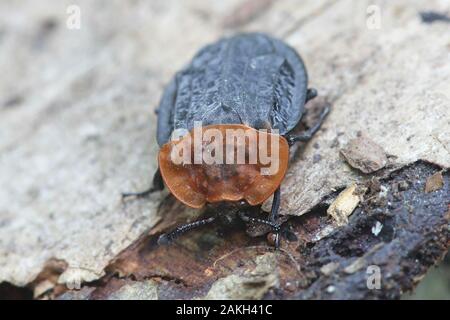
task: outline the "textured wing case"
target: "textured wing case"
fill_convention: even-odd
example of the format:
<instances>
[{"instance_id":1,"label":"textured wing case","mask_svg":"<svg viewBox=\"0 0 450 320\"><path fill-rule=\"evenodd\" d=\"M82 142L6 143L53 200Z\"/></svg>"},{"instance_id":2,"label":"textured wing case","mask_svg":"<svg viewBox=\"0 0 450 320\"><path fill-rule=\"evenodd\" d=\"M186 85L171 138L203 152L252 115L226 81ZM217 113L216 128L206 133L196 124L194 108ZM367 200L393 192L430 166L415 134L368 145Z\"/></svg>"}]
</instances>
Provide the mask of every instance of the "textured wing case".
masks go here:
<instances>
[{"instance_id":1,"label":"textured wing case","mask_svg":"<svg viewBox=\"0 0 450 320\"><path fill-rule=\"evenodd\" d=\"M178 73L167 87L160 102L157 135L159 146L169 141L172 130L180 128L191 130L195 121L201 121L202 125L242 123L257 129L270 128L279 129L281 135L289 132L299 121L303 113L307 87L307 74L302 60L294 50L281 41L262 34L242 34L231 38L223 39L202 49L187 67Z\"/></svg>"}]
</instances>

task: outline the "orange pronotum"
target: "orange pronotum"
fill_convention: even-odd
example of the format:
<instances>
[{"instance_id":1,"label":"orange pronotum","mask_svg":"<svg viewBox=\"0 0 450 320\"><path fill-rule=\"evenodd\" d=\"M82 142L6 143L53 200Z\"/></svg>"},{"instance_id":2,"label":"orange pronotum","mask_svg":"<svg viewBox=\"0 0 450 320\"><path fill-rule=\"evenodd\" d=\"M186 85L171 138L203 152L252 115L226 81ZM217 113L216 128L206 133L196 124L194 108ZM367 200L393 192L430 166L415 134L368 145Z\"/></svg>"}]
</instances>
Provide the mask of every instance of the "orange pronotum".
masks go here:
<instances>
[{"instance_id":1,"label":"orange pronotum","mask_svg":"<svg viewBox=\"0 0 450 320\"><path fill-rule=\"evenodd\" d=\"M186 146L191 149L192 160L194 156L193 134L195 129L178 140L168 142L161 147L159 154L159 165L164 182L173 195L179 200L188 206L195 208L201 208L207 203L226 201L236 201L244 199L251 205L257 205L262 203L273 194L285 176L288 165L289 153L289 147L285 138L279 135L257 130L242 124L222 124L201 127L202 134L211 129L221 133L223 138L222 145L223 159L232 151L234 156L238 147L246 147L246 161L249 157L248 151L250 143L254 136L257 150L267 141L267 156L272 160L278 161L278 170L269 175L262 175L261 169L270 167L271 163L262 164L259 152L256 163L251 164L247 161L241 164L237 163L207 164L203 161L199 164L195 164L193 160L189 164L177 164L172 161L171 154L175 146ZM244 131L249 138L242 140L233 140L232 148L227 148L227 133L228 129ZM272 157L271 145L274 138L278 140L277 156ZM205 150L213 140L201 141L201 151Z\"/></svg>"}]
</instances>

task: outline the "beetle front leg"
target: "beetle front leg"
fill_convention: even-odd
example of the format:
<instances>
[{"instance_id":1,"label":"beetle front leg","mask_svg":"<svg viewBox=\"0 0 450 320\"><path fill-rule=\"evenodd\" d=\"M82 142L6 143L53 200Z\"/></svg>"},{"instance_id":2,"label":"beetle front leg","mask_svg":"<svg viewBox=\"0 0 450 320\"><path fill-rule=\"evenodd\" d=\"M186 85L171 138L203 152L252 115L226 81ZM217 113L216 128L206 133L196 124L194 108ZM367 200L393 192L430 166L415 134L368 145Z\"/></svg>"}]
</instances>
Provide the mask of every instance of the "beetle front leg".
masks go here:
<instances>
[{"instance_id":1,"label":"beetle front leg","mask_svg":"<svg viewBox=\"0 0 450 320\"><path fill-rule=\"evenodd\" d=\"M152 185L149 189L140 192L136 192L122 193L122 199L125 199L131 197L135 197L139 198L147 196L154 192L160 191L164 189L164 185L160 170L159 168L158 168L154 175Z\"/></svg>"},{"instance_id":2,"label":"beetle front leg","mask_svg":"<svg viewBox=\"0 0 450 320\"><path fill-rule=\"evenodd\" d=\"M281 194L280 187L278 187L275 192L273 198L271 212L269 217L269 221L271 221L275 227L274 229L275 235L275 247L279 249L280 227L277 222L278 218L280 203L281 198Z\"/></svg>"},{"instance_id":3,"label":"beetle front leg","mask_svg":"<svg viewBox=\"0 0 450 320\"><path fill-rule=\"evenodd\" d=\"M320 128L325 119L329 113L330 111L330 107L328 104L321 113L319 117L319 119L316 124L306 131L297 135L292 135L288 134L284 137L286 138L289 145L290 146L291 146L297 142L300 141L304 142L309 141Z\"/></svg>"}]
</instances>

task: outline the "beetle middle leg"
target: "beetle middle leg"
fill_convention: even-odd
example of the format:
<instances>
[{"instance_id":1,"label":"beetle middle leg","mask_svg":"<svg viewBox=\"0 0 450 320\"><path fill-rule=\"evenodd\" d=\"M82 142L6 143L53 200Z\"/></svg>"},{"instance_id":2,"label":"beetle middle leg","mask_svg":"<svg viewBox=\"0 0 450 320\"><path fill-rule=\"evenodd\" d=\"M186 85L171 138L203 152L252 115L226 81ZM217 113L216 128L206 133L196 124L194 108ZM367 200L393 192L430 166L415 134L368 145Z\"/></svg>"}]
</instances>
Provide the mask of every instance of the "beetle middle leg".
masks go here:
<instances>
[{"instance_id":1,"label":"beetle middle leg","mask_svg":"<svg viewBox=\"0 0 450 320\"><path fill-rule=\"evenodd\" d=\"M136 197L138 198L147 196L154 192L160 191L164 189L164 185L159 167L153 176L153 180L152 185L149 189L142 191L138 192L134 192L122 193L122 199L125 199L131 197Z\"/></svg>"},{"instance_id":2,"label":"beetle middle leg","mask_svg":"<svg viewBox=\"0 0 450 320\"><path fill-rule=\"evenodd\" d=\"M319 117L319 120L309 129L308 130L297 135L293 135L287 134L285 136L289 145L290 146L291 146L297 142L300 141L304 142L309 141L320 128L325 119L329 113L330 111L330 106L326 105Z\"/></svg>"}]
</instances>

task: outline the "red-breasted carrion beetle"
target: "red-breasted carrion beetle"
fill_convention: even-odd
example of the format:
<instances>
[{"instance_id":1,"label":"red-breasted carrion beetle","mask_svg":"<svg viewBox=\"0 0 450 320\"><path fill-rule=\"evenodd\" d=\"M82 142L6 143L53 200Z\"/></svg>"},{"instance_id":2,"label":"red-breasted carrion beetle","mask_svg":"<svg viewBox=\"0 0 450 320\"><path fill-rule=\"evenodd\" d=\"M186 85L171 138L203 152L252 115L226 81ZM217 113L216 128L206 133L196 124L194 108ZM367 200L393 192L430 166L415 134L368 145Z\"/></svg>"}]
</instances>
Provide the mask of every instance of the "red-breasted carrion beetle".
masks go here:
<instances>
[{"instance_id":1,"label":"red-breasted carrion beetle","mask_svg":"<svg viewBox=\"0 0 450 320\"><path fill-rule=\"evenodd\" d=\"M296 141L308 141L319 129L330 109L325 108L314 126L300 134L291 134L305 112L305 103L317 95L316 89L307 89L307 72L302 60L295 50L280 40L261 33L248 33L222 39L201 49L187 66L176 74L166 88L158 108L157 141L160 147L159 156L159 167L154 176L152 187L144 192L123 194L123 196L144 196L167 187L178 200L193 208L200 208L207 204L217 206L217 215L178 227L174 231L160 236L158 243L168 243L184 232L199 226L211 223L219 217L240 216L243 220L270 225L275 235L275 244L278 248L280 226L277 220L280 203L280 185L287 170L289 158L289 149ZM267 220L245 216L245 207L260 205L273 194L272 208ZM243 150L239 158L239 150Z\"/></svg>"}]
</instances>

